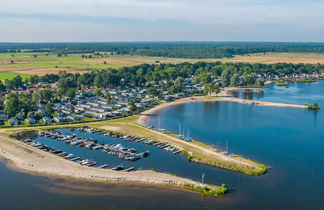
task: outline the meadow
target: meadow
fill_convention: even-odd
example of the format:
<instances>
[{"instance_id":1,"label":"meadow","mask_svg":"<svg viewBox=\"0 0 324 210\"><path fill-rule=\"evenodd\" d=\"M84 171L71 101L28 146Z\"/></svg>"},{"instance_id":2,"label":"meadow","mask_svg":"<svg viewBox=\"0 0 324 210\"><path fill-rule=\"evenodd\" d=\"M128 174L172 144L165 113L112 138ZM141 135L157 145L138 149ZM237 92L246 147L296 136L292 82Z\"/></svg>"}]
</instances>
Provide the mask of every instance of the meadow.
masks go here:
<instances>
[{"instance_id":1,"label":"meadow","mask_svg":"<svg viewBox=\"0 0 324 210\"><path fill-rule=\"evenodd\" d=\"M268 64L281 63L290 63L297 64L301 63L312 64L324 64L324 53L254 53L256 54L251 54L234 56L234 58L229 58L220 59L220 61L227 62L237 62L256 63Z\"/></svg>"},{"instance_id":2,"label":"meadow","mask_svg":"<svg viewBox=\"0 0 324 210\"><path fill-rule=\"evenodd\" d=\"M101 70L111 68L117 69L126 66L130 66L137 65L145 63L149 64L160 63L179 63L188 62L209 61L213 61L210 59L189 59L157 57L136 56L126 55L111 55L103 57L99 56L90 58L82 58L80 54L70 54L67 56L58 57L56 54L36 53L18 53L12 54L8 53L0 54L0 72L12 72L21 74L38 75L43 75L49 73L57 73L63 70L72 73L83 73L87 71L96 70Z\"/></svg>"},{"instance_id":3,"label":"meadow","mask_svg":"<svg viewBox=\"0 0 324 210\"><path fill-rule=\"evenodd\" d=\"M23 81L27 78L28 78L32 75L22 74L10 72L0 72L0 80L3 81L7 79L12 79L18 75L20 75L22 77Z\"/></svg>"},{"instance_id":4,"label":"meadow","mask_svg":"<svg viewBox=\"0 0 324 210\"><path fill-rule=\"evenodd\" d=\"M70 54L67 56L58 57L57 54L37 53L0 53L0 80L10 79L19 74L25 78L29 75L44 75L48 73L58 73L61 71L66 71L72 73L82 73L94 70L100 70L112 68L117 69L127 66L132 66L147 63L147 64L162 63L179 63L188 62L193 63L201 61L210 62L214 62L218 61L225 62L235 62L258 63L268 64L279 63L304 63L315 64L319 63L324 64L324 53L260 53L235 56L233 58L211 59L193 59L177 58L155 57L124 55L108 55L103 57L99 56L94 56L91 58L83 57L79 54Z\"/></svg>"}]
</instances>

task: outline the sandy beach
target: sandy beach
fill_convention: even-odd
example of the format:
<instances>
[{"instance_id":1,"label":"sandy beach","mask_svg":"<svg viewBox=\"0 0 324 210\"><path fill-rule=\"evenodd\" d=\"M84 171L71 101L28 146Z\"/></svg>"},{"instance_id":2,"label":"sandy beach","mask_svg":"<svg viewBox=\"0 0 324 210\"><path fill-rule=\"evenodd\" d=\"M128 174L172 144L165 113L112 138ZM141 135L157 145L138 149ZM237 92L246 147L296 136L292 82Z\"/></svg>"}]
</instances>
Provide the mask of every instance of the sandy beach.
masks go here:
<instances>
[{"instance_id":1,"label":"sandy beach","mask_svg":"<svg viewBox=\"0 0 324 210\"><path fill-rule=\"evenodd\" d=\"M262 101L257 101L241 99L235 98L228 95L229 90L230 91L242 89L246 89L263 90L263 88L226 88L226 89L216 96L209 97L205 96L198 96L183 98L170 102L165 102L148 110L143 112L140 116L137 122L137 123L141 125L145 125L150 117L159 111L168 107L183 104L199 102L217 101L222 102L233 102L240 103L257 106L264 106L279 107L300 108L306 109L307 107L304 105L291 104L283 103L272 102Z\"/></svg>"},{"instance_id":2,"label":"sandy beach","mask_svg":"<svg viewBox=\"0 0 324 210\"><path fill-rule=\"evenodd\" d=\"M108 169L102 169L85 167L52 154L32 147L24 144L16 140L13 140L7 137L0 136L0 156L9 161L9 165L12 169L37 175L54 176L65 178L74 178L89 181L107 182L120 183L120 182L127 183L138 183L160 185L165 185L180 186L184 184L199 185L200 183L188 179L175 176L168 174L143 170L144 171L126 172L116 171Z\"/></svg>"}]
</instances>

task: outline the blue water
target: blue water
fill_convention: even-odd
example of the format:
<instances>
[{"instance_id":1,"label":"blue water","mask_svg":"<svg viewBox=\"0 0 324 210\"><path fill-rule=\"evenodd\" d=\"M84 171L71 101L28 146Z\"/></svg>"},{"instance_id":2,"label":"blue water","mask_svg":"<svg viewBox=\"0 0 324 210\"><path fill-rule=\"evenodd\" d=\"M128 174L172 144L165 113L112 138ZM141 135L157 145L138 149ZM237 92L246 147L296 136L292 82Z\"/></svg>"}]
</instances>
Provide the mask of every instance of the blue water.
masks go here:
<instances>
[{"instance_id":1,"label":"blue water","mask_svg":"<svg viewBox=\"0 0 324 210\"><path fill-rule=\"evenodd\" d=\"M254 207L265 209L288 209L324 209L324 201L321 196L324 192L324 159L322 155L324 151L324 114L323 110L316 112L304 109L290 108L264 107L230 102L200 102L170 107L162 110L149 120L149 124L157 126L158 119L160 119L160 126L178 134L179 124L189 130L193 138L216 146L225 147L227 143L230 152L236 153L273 167L265 176L253 178L244 175L238 179L236 173L230 172L226 174L217 171L213 173L209 172L205 173L210 177L209 181L213 182L213 177L221 177L225 183L234 189L233 195L238 201L240 209L248 209ZM323 92L324 94L324 82L308 84L295 84L285 89L272 86L262 95L252 96L256 99L301 104L317 102L324 105Z\"/></svg>"},{"instance_id":2,"label":"blue water","mask_svg":"<svg viewBox=\"0 0 324 210\"><path fill-rule=\"evenodd\" d=\"M275 102L279 102L297 104L301 104L299 105L318 103L324 102L324 80L319 82L309 83L291 83L288 87L282 86L280 87L273 84L266 86L264 91L254 91L255 93L251 93L251 91L232 91L232 95L239 98L248 99L268 101Z\"/></svg>"},{"instance_id":3,"label":"blue water","mask_svg":"<svg viewBox=\"0 0 324 210\"><path fill-rule=\"evenodd\" d=\"M146 151L150 151L149 156L136 161L124 161L115 156L104 153L100 150L90 150L83 147L69 145L64 142L49 138L39 136L35 140L53 148L59 149L66 152L71 153L82 159L90 159L95 161L98 166L105 164L108 164L108 169L121 164L126 168L135 167L135 170L142 169L152 169L161 172L170 172L180 176L189 177L196 180L200 180L203 171L222 171L218 169L202 165L188 162L184 156L180 154L175 155L170 152L167 152L157 147L140 143L124 141L119 139L95 134L78 132L78 130L62 129L57 130L66 135L76 134L79 137L91 138L98 141L98 143L105 144L121 144L129 148L135 148L138 153ZM219 184L223 183L221 179L215 178L212 182Z\"/></svg>"},{"instance_id":4,"label":"blue water","mask_svg":"<svg viewBox=\"0 0 324 210\"><path fill-rule=\"evenodd\" d=\"M54 177L50 178L38 176L33 176L13 171L7 168L2 160L0 163L0 210L32 209L54 209L66 210L77 209L113 209L111 210L135 209L215 209L215 203L219 199L209 198L202 200L200 195L192 192L184 192L173 189L149 186L138 185L134 185L91 183L80 181L63 179Z\"/></svg>"}]
</instances>

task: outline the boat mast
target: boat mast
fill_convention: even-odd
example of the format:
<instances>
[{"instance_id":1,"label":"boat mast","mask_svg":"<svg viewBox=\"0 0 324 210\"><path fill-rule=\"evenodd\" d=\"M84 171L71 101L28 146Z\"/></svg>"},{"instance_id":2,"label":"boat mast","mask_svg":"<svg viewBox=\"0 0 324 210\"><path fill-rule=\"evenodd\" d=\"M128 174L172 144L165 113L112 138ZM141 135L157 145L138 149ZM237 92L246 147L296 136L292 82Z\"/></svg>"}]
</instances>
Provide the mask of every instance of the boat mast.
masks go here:
<instances>
[{"instance_id":1,"label":"boat mast","mask_svg":"<svg viewBox=\"0 0 324 210\"><path fill-rule=\"evenodd\" d=\"M159 116L158 123L158 128L160 131L160 118Z\"/></svg>"},{"instance_id":2,"label":"boat mast","mask_svg":"<svg viewBox=\"0 0 324 210\"><path fill-rule=\"evenodd\" d=\"M184 124L183 133L182 135L185 136L185 126Z\"/></svg>"}]
</instances>

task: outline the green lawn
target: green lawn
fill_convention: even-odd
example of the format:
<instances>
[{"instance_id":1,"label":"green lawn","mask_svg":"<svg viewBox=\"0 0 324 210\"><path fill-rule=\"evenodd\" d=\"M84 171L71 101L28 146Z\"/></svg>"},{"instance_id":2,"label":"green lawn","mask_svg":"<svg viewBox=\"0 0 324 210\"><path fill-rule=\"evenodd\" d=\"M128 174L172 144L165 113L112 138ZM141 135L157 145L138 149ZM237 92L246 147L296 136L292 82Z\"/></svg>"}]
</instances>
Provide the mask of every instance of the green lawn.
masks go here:
<instances>
[{"instance_id":1,"label":"green lawn","mask_svg":"<svg viewBox=\"0 0 324 210\"><path fill-rule=\"evenodd\" d=\"M20 75L24 81L26 78L30 78L31 75L23 74L14 73L8 72L0 72L0 80L4 81L4 80L8 79L12 79L18 75Z\"/></svg>"}]
</instances>

